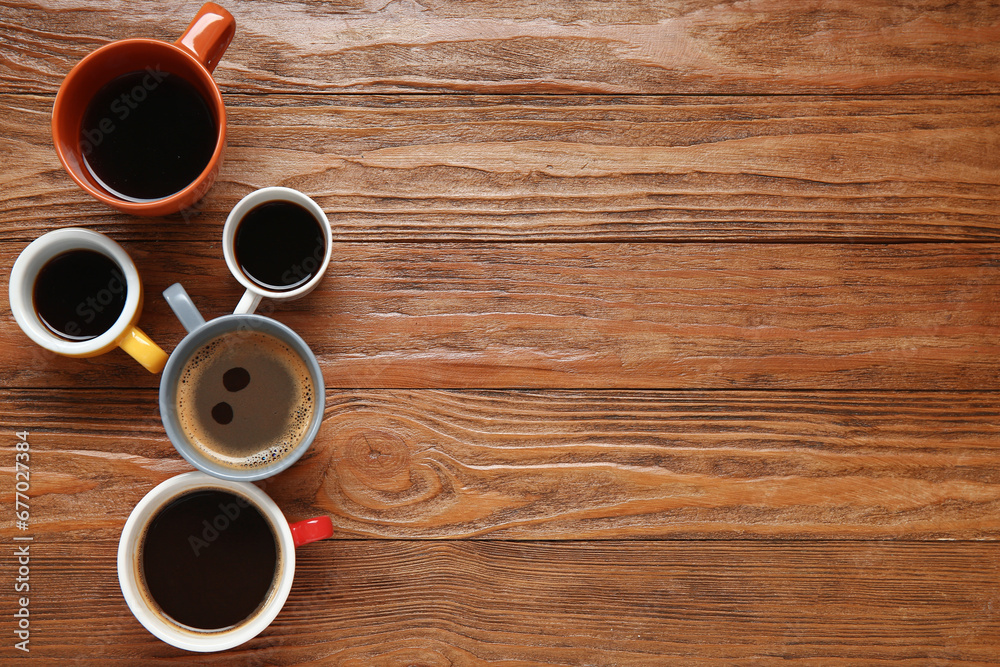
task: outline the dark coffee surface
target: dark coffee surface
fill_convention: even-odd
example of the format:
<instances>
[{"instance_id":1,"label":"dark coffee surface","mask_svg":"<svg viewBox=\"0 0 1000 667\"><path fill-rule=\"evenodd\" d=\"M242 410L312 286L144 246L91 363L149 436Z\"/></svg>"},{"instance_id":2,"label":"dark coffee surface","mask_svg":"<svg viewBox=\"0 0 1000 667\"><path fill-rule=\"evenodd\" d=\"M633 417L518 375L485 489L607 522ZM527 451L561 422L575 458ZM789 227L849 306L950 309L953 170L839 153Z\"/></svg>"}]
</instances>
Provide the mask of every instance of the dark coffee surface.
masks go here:
<instances>
[{"instance_id":1,"label":"dark coffee surface","mask_svg":"<svg viewBox=\"0 0 1000 667\"><path fill-rule=\"evenodd\" d=\"M91 171L111 193L127 200L149 200L163 198L178 192L194 181L209 163L217 142L217 127L210 108L192 84L175 74L149 69L124 74L102 87L89 103L83 118L80 140L86 162Z\"/></svg>"},{"instance_id":2,"label":"dark coffee surface","mask_svg":"<svg viewBox=\"0 0 1000 667\"><path fill-rule=\"evenodd\" d=\"M204 490L184 495L163 507L148 525L139 556L143 581L150 597L164 613L178 623L201 630L216 630L234 626L253 615L266 599L271 588L278 564L276 539L268 521L257 509L242 497L220 490Z\"/></svg>"},{"instance_id":3,"label":"dark coffee surface","mask_svg":"<svg viewBox=\"0 0 1000 667\"><path fill-rule=\"evenodd\" d=\"M284 201L274 201L262 204L250 210L239 223L234 240L236 260L245 275L260 286L275 291L290 291L308 282L320 268L326 249L324 234L320 223L311 212L295 203Z\"/></svg>"},{"instance_id":4,"label":"dark coffee surface","mask_svg":"<svg viewBox=\"0 0 1000 667\"><path fill-rule=\"evenodd\" d=\"M55 256L44 265L36 278L33 288L34 309L45 326L59 337L73 341L83 341L97 337L112 327L123 311L127 295L126 280L116 262L103 254L90 250L74 250Z\"/></svg>"}]
</instances>

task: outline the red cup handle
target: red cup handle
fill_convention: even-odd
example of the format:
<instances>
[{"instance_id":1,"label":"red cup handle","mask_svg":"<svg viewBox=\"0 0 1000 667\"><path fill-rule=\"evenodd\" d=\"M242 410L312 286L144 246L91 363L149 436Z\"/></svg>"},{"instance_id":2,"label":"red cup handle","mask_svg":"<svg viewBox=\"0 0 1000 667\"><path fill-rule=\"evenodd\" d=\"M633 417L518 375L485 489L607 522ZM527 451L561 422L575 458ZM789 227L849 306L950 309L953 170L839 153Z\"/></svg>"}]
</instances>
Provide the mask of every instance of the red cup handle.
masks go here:
<instances>
[{"instance_id":1,"label":"red cup handle","mask_svg":"<svg viewBox=\"0 0 1000 667\"><path fill-rule=\"evenodd\" d=\"M295 547L299 547L306 544L331 537L334 531L332 522L329 516L322 516L290 524L290 527Z\"/></svg>"},{"instance_id":2,"label":"red cup handle","mask_svg":"<svg viewBox=\"0 0 1000 667\"><path fill-rule=\"evenodd\" d=\"M175 43L189 52L211 72L216 66L229 45L235 33L235 18L226 10L213 2L207 2L198 12L184 33Z\"/></svg>"}]
</instances>

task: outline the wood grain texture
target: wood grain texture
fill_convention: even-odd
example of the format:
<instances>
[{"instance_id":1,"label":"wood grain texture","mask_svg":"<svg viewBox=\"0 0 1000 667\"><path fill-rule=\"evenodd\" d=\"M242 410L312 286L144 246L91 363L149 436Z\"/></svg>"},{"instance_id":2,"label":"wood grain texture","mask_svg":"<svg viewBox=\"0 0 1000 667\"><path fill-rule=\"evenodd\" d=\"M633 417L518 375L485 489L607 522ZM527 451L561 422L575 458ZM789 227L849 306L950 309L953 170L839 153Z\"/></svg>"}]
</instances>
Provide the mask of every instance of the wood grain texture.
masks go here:
<instances>
[{"instance_id":1,"label":"wood grain texture","mask_svg":"<svg viewBox=\"0 0 1000 667\"><path fill-rule=\"evenodd\" d=\"M946 664L984 665L996 662L995 639L1000 629L995 585L1000 574L998 545L979 543L880 544L867 542L831 543L628 542L557 544L553 543L341 541L316 543L298 551L295 583L285 608L263 634L242 647L220 654L199 656L199 665L332 664L354 667L586 665L651 667L678 660L700 664L787 664L788 660L840 665L883 662L906 665ZM39 642L31 657L87 664L190 663L191 655L154 641L129 613L118 592L114 564L116 542L103 540L80 545L57 540L34 543L33 574L42 585L33 596ZM0 659L14 661L14 648L0 647ZM4 615L0 630L10 635L11 620Z\"/></svg>"},{"instance_id":2,"label":"wood grain texture","mask_svg":"<svg viewBox=\"0 0 1000 667\"><path fill-rule=\"evenodd\" d=\"M294 328L318 355L328 388L617 388L996 389L1000 384L1000 314L993 305L1000 299L1000 264L995 246L970 244L863 245L567 244L336 244L327 277L310 296L287 304L265 304L263 311ZM148 298L140 326L170 351L183 333L160 294L170 283L182 281L208 318L232 311L242 291L227 271L218 245L133 243L127 246L145 280ZM156 380L118 349L96 360L59 358L32 344L17 327L6 304L0 312L0 342L10 353L0 379L2 386L156 386ZM0 294L7 295L7 274L0 277Z\"/></svg>"},{"instance_id":3,"label":"wood grain texture","mask_svg":"<svg viewBox=\"0 0 1000 667\"><path fill-rule=\"evenodd\" d=\"M5 164L5 185L0 195L0 240L29 240L55 226L84 225L121 239L218 241L218 226L240 198L257 188L280 184L307 192L327 211L338 239L346 241L845 241L998 241L1000 226L1000 102L996 96L840 98L836 97L640 97L532 96L229 96L228 148L218 183L191 214L146 222L115 212L90 198L62 172L50 138L51 97L3 95L0 104L7 131L0 136L0 154Z\"/></svg>"},{"instance_id":4,"label":"wood grain texture","mask_svg":"<svg viewBox=\"0 0 1000 667\"><path fill-rule=\"evenodd\" d=\"M996 393L732 392L373 391L328 391L325 419L316 441L303 459L288 471L258 484L294 519L330 514L341 537L572 539L672 538L899 539L1000 539L1000 401ZM0 429L7 433L28 429L32 451L32 532L47 539L108 539L116 536L135 503L159 481L192 469L172 448L158 420L155 391L132 393L92 388L69 391L11 390L0 392ZM3 516L0 528L13 531L13 516Z\"/></svg>"},{"instance_id":5,"label":"wood grain texture","mask_svg":"<svg viewBox=\"0 0 1000 667\"><path fill-rule=\"evenodd\" d=\"M998 71L1000 10L995 2L960 3L926 0L902 4L886 0L876 2L760 0L724 4L713 0L608 2L587 0L556 7L554 3L447 0L349 1L333 3L262 3L234 0L224 3L237 19L237 34L218 70L218 79L226 92L260 93L289 92L406 91L627 93L705 93L874 92L959 93L1000 91ZM97 9L87 2L63 1L2 4L0 91L52 93L75 62L105 42L126 37L148 37L172 41L181 34L201 3L106 2Z\"/></svg>"},{"instance_id":6,"label":"wood grain texture","mask_svg":"<svg viewBox=\"0 0 1000 667\"><path fill-rule=\"evenodd\" d=\"M329 275L307 299L260 310L294 327L319 354L328 386L326 419L306 458L261 485L293 520L327 513L338 527L336 538L302 548L291 598L272 626L244 647L200 659L216 665L331 664L351 667L726 664L999 664L1000 660L1000 314L1000 133L1000 4L993 2L645 1L352 0L284 3L224 0L237 18L237 36L216 73L229 111L229 144L220 180L195 211L165 219L139 220L103 208L70 183L50 147L49 114L60 81L79 59L102 44L123 37L177 38L201 3L0 1L0 266L0 478L0 542L31 534L32 655L39 664L190 664L193 656L158 642L133 619L118 590L114 553L122 525L139 498L161 480L192 469L172 449L157 415L157 380L119 351L91 361L57 358L28 343L11 318L7 297L8 270L22 247L47 230L79 224L111 234L134 256L147 288L142 326L170 351L183 335L159 292L180 279L208 317L231 311L240 294L219 248L223 220L240 197L257 187L288 184L315 197L333 220L337 243ZM12 443L25 428L31 444L30 531L15 530ZM13 663L13 547L0 565L0 664Z\"/></svg>"}]
</instances>

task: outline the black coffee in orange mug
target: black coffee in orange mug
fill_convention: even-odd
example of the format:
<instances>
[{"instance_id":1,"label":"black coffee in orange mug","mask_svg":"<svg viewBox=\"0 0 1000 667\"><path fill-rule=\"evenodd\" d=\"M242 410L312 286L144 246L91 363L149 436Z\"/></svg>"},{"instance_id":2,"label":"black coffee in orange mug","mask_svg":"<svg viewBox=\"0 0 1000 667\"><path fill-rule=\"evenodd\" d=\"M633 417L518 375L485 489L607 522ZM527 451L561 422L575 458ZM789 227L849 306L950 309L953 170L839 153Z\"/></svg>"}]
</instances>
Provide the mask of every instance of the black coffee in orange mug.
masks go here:
<instances>
[{"instance_id":1,"label":"black coffee in orange mug","mask_svg":"<svg viewBox=\"0 0 1000 667\"><path fill-rule=\"evenodd\" d=\"M126 201L141 202L156 200L173 195L197 180L210 162L218 142L218 129L210 106L194 86L179 75L150 67L118 76L98 90L88 104L83 116L80 133L80 144L87 169L108 192Z\"/></svg>"}]
</instances>

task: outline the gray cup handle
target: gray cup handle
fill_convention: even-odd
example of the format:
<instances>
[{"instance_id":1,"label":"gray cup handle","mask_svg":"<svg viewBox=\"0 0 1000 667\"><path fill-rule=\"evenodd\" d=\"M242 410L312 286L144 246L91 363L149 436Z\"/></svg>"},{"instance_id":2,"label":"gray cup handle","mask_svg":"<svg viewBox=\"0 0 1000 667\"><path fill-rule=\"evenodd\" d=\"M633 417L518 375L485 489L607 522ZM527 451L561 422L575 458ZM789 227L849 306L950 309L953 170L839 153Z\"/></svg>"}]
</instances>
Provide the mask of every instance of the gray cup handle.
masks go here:
<instances>
[{"instance_id":1,"label":"gray cup handle","mask_svg":"<svg viewBox=\"0 0 1000 667\"><path fill-rule=\"evenodd\" d=\"M189 333L205 324L204 319L186 291L180 283L175 283L163 291L163 295L167 302L182 325Z\"/></svg>"}]
</instances>

